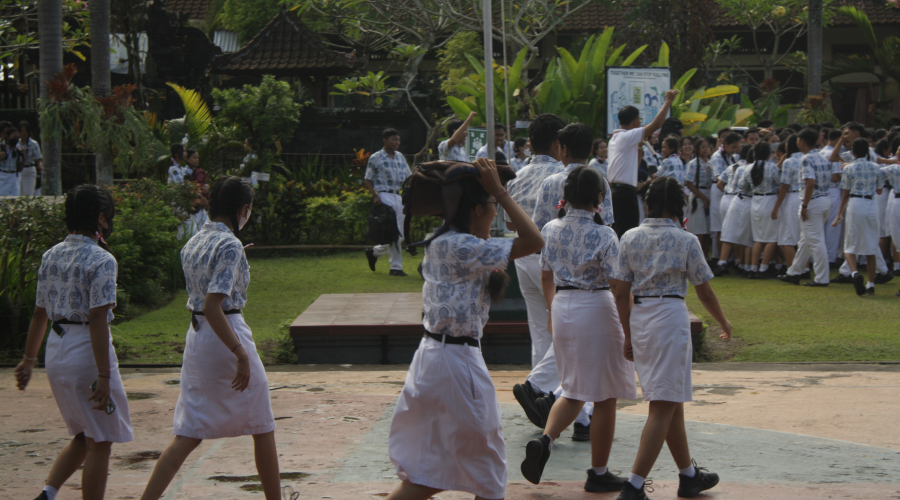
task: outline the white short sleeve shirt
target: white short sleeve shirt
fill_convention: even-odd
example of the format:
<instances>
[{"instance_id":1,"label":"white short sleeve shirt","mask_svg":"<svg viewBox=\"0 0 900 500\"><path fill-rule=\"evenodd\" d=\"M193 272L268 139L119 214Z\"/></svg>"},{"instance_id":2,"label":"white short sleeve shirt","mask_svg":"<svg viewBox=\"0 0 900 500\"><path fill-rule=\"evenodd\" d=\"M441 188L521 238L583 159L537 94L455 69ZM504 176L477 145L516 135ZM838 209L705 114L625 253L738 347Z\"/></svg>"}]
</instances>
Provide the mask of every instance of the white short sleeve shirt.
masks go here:
<instances>
[{"instance_id":1,"label":"white short sleeve shirt","mask_svg":"<svg viewBox=\"0 0 900 500\"><path fill-rule=\"evenodd\" d=\"M631 130L617 129L613 134L608 143L609 147L608 154L608 182L613 183L621 183L636 186L638 177L638 149L644 139L644 130L642 126Z\"/></svg>"}]
</instances>

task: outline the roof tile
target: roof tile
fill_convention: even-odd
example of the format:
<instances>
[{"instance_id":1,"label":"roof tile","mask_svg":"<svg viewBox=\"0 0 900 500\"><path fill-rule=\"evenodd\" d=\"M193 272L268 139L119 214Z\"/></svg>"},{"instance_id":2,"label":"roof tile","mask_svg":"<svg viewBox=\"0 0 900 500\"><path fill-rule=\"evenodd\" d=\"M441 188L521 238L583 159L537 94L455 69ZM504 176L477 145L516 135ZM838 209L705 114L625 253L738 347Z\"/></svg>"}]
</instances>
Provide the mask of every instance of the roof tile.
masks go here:
<instances>
[{"instance_id":1,"label":"roof tile","mask_svg":"<svg viewBox=\"0 0 900 500\"><path fill-rule=\"evenodd\" d=\"M166 9L171 12L176 12L180 13L188 19L195 19L204 20L207 12L213 0L166 0Z\"/></svg>"}]
</instances>

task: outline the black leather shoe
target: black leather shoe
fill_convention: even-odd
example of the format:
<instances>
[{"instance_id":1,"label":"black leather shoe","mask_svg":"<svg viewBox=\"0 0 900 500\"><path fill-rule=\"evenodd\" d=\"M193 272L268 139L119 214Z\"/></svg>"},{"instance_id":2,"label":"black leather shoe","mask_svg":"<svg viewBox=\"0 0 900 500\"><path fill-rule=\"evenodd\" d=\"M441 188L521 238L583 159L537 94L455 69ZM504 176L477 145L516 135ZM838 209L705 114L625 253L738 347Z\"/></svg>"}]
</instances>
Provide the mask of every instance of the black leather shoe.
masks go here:
<instances>
[{"instance_id":1,"label":"black leather shoe","mask_svg":"<svg viewBox=\"0 0 900 500\"><path fill-rule=\"evenodd\" d=\"M650 500L645 492L645 488L652 484L652 480L647 480L642 488L635 488L629 481L625 481L622 487L620 494L618 495L617 500ZM652 487L648 491L653 492Z\"/></svg>"},{"instance_id":2,"label":"black leather shoe","mask_svg":"<svg viewBox=\"0 0 900 500\"><path fill-rule=\"evenodd\" d=\"M706 469L697 467L696 462L692 460L696 471L694 477L689 477L679 474L679 487L677 493L678 497L684 497L688 498L697 496L703 491L710 489L717 485L719 481L718 475L714 473L709 473Z\"/></svg>"},{"instance_id":3,"label":"black leather shoe","mask_svg":"<svg viewBox=\"0 0 900 500\"><path fill-rule=\"evenodd\" d=\"M874 296L875 294L875 289L874 287L870 287L865 290L865 294L868 296Z\"/></svg>"},{"instance_id":4,"label":"black leather shoe","mask_svg":"<svg viewBox=\"0 0 900 500\"><path fill-rule=\"evenodd\" d=\"M784 282L793 284L798 285L800 284L800 279L801 279L799 275L792 275L786 274L778 277L778 279Z\"/></svg>"},{"instance_id":5,"label":"black leather shoe","mask_svg":"<svg viewBox=\"0 0 900 500\"><path fill-rule=\"evenodd\" d=\"M539 484L546 463L550 455L550 437L544 434L540 439L536 439L528 442L526 446L526 458L522 463L520 469L522 474L525 479L534 484Z\"/></svg>"},{"instance_id":6,"label":"black leather shoe","mask_svg":"<svg viewBox=\"0 0 900 500\"><path fill-rule=\"evenodd\" d=\"M720 277L728 274L729 270L727 264L723 264L721 265L717 265L714 270L713 272L715 277Z\"/></svg>"},{"instance_id":7,"label":"black leather shoe","mask_svg":"<svg viewBox=\"0 0 900 500\"><path fill-rule=\"evenodd\" d=\"M893 277L890 273L885 273L887 274L876 274L876 277L874 283L877 284L884 284L889 282L892 281Z\"/></svg>"},{"instance_id":8,"label":"black leather shoe","mask_svg":"<svg viewBox=\"0 0 900 500\"><path fill-rule=\"evenodd\" d=\"M513 388L513 394L517 401L523 409L529 421L543 430L544 424L541 419L540 413L535 401L543 395L534 389L528 381L523 384L516 384Z\"/></svg>"},{"instance_id":9,"label":"black leather shoe","mask_svg":"<svg viewBox=\"0 0 900 500\"><path fill-rule=\"evenodd\" d=\"M585 425L578 423L574 423L574 431L572 436L572 440L578 442L586 442L590 441L590 424Z\"/></svg>"},{"instance_id":10,"label":"black leather shoe","mask_svg":"<svg viewBox=\"0 0 900 500\"><path fill-rule=\"evenodd\" d=\"M865 279L860 272L856 274L856 275L852 277L854 288L857 295L860 296L864 295L866 291L865 284Z\"/></svg>"},{"instance_id":11,"label":"black leather shoe","mask_svg":"<svg viewBox=\"0 0 900 500\"><path fill-rule=\"evenodd\" d=\"M588 477L584 487L585 490L589 492L608 492L621 491L624 483L626 482L625 478L619 477L613 474L608 470L602 475L597 475L592 469L588 469L587 472Z\"/></svg>"},{"instance_id":12,"label":"black leather shoe","mask_svg":"<svg viewBox=\"0 0 900 500\"><path fill-rule=\"evenodd\" d=\"M851 275L838 274L834 279L830 280L831 283L846 284L854 284L854 281Z\"/></svg>"},{"instance_id":13,"label":"black leather shoe","mask_svg":"<svg viewBox=\"0 0 900 500\"><path fill-rule=\"evenodd\" d=\"M545 427L552 407L556 399L553 394L548 394L537 399L535 402L539 418L541 419L541 428Z\"/></svg>"},{"instance_id":14,"label":"black leather shoe","mask_svg":"<svg viewBox=\"0 0 900 500\"><path fill-rule=\"evenodd\" d=\"M892 273L892 275L896 277L900 277L900 270L894 270Z\"/></svg>"},{"instance_id":15,"label":"black leather shoe","mask_svg":"<svg viewBox=\"0 0 900 500\"><path fill-rule=\"evenodd\" d=\"M821 283L819 282L812 281L804 283L804 286L811 287L827 287L830 285L827 283Z\"/></svg>"},{"instance_id":16,"label":"black leather shoe","mask_svg":"<svg viewBox=\"0 0 900 500\"><path fill-rule=\"evenodd\" d=\"M400 270L395 270L391 269L389 273L390 276L395 276L404 277L408 276L404 271Z\"/></svg>"},{"instance_id":17,"label":"black leather shoe","mask_svg":"<svg viewBox=\"0 0 900 500\"><path fill-rule=\"evenodd\" d=\"M375 271L375 267L378 257L374 255L374 250L372 249L368 249L364 251L367 258L369 267L373 272Z\"/></svg>"},{"instance_id":18,"label":"black leather shoe","mask_svg":"<svg viewBox=\"0 0 900 500\"><path fill-rule=\"evenodd\" d=\"M746 278L749 279L758 279L759 275L759 273L755 273L751 271L748 271L745 275Z\"/></svg>"},{"instance_id":19,"label":"black leather shoe","mask_svg":"<svg viewBox=\"0 0 900 500\"><path fill-rule=\"evenodd\" d=\"M801 278L799 279L811 279L811 275L809 270L808 270L798 276Z\"/></svg>"},{"instance_id":20,"label":"black leather shoe","mask_svg":"<svg viewBox=\"0 0 900 500\"><path fill-rule=\"evenodd\" d=\"M48 496L46 492L47 491L42 491L41 494L34 500L48 500Z\"/></svg>"}]
</instances>

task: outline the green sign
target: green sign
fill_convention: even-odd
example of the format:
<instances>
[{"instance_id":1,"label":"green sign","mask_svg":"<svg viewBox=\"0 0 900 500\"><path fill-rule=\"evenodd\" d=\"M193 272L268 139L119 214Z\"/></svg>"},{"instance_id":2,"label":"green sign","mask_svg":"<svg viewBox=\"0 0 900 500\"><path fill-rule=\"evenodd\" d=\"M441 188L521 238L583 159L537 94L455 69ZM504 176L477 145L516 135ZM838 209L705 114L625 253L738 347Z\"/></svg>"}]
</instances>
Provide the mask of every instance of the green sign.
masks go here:
<instances>
[{"instance_id":1,"label":"green sign","mask_svg":"<svg viewBox=\"0 0 900 500\"><path fill-rule=\"evenodd\" d=\"M478 151L487 144L487 131L483 128L474 128L470 127L467 129L466 146L466 152L470 162L473 162Z\"/></svg>"}]
</instances>

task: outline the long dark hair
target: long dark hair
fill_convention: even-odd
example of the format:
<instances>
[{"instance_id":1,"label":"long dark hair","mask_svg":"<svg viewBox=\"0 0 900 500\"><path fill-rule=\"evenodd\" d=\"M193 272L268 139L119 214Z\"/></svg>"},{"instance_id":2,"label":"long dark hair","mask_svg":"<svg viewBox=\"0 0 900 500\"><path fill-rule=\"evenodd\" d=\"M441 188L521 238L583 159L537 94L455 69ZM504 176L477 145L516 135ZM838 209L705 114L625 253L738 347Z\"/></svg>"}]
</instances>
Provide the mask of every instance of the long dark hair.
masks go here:
<instances>
[{"instance_id":1,"label":"long dark hair","mask_svg":"<svg viewBox=\"0 0 900 500\"><path fill-rule=\"evenodd\" d=\"M252 186L244 178L233 176L223 176L216 181L211 188L209 218L213 219L223 216L228 216L232 224L233 233L239 237L238 213L244 205L252 205L254 194Z\"/></svg>"},{"instance_id":2,"label":"long dark hair","mask_svg":"<svg viewBox=\"0 0 900 500\"><path fill-rule=\"evenodd\" d=\"M765 166L771 153L770 145L766 142L760 141L754 147L754 154L755 162L750 172L752 184L756 187L760 185L764 179L765 170Z\"/></svg>"},{"instance_id":3,"label":"long dark hair","mask_svg":"<svg viewBox=\"0 0 900 500\"><path fill-rule=\"evenodd\" d=\"M466 177L458 181L462 189L456 212L452 219L447 222L459 232L471 234L471 210L488 203L490 196L476 177ZM490 272L487 290L493 304L498 304L503 300L510 278L504 269Z\"/></svg>"},{"instance_id":4,"label":"long dark hair","mask_svg":"<svg viewBox=\"0 0 900 500\"><path fill-rule=\"evenodd\" d=\"M591 206L596 208L598 205L598 198L600 194L607 196L605 184L600 174L592 168L584 166L579 166L572 171L567 177L564 188L564 194L563 198L566 205ZM599 213L595 213L593 219L596 224L603 225L604 221ZM558 213L558 218L564 217L566 213L565 207L561 207Z\"/></svg>"},{"instance_id":5,"label":"long dark hair","mask_svg":"<svg viewBox=\"0 0 900 500\"><path fill-rule=\"evenodd\" d=\"M82 231L93 233L98 233L98 218L100 214L104 214L109 225L109 231L111 232L113 218L115 214L115 204L112 195L105 187L89 184L84 184L71 189L67 194L64 206L65 212L64 221L69 232ZM111 250L101 237L97 243L105 250L109 252Z\"/></svg>"},{"instance_id":6,"label":"long dark hair","mask_svg":"<svg viewBox=\"0 0 900 500\"><path fill-rule=\"evenodd\" d=\"M796 134L792 134L786 139L787 148L786 153L789 157L796 153L800 152L799 148L797 144L797 138L798 138Z\"/></svg>"},{"instance_id":7,"label":"long dark hair","mask_svg":"<svg viewBox=\"0 0 900 500\"><path fill-rule=\"evenodd\" d=\"M651 183L645 196L646 203L648 208L647 215L648 218L663 218L663 214L667 213L671 216L676 216L683 225L684 217L685 195L682 185L673 177L659 177Z\"/></svg>"}]
</instances>

